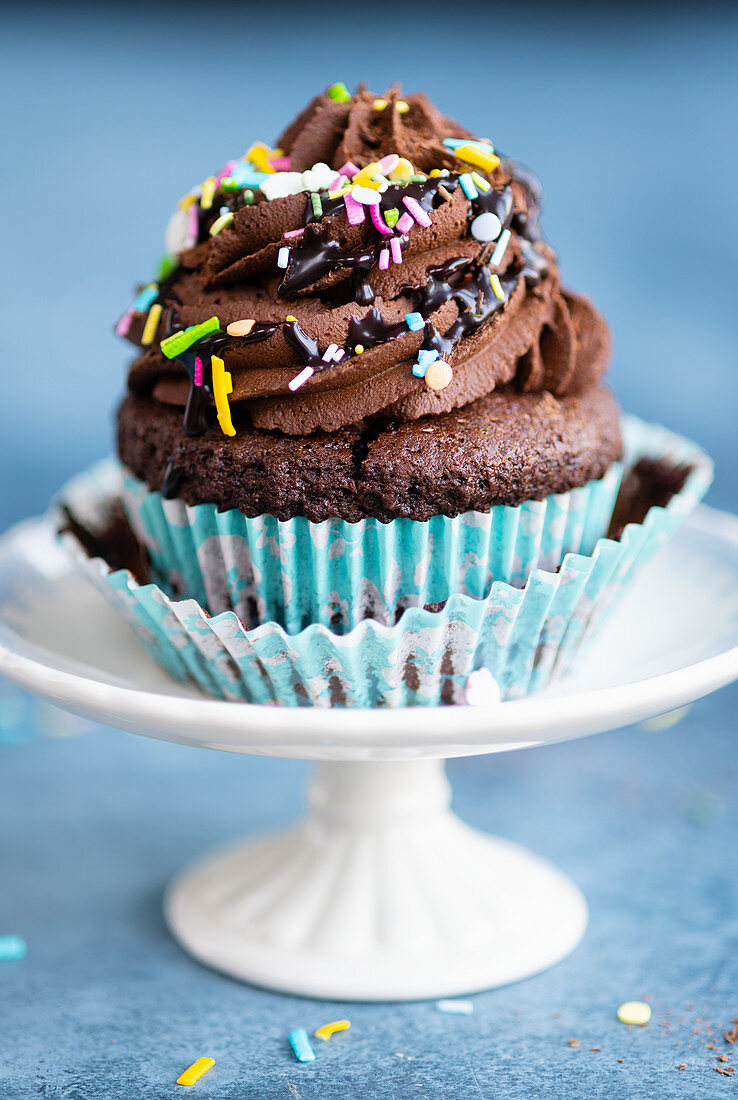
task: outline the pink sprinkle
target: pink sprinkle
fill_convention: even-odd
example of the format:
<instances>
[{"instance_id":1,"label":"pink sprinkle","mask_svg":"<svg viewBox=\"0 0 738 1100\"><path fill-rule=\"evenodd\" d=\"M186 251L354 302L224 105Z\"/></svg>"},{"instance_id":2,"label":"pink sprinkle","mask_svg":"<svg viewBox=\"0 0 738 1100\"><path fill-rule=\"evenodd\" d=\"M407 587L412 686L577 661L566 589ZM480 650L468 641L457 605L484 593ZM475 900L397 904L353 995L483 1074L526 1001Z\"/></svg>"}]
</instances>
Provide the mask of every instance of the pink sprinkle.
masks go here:
<instances>
[{"instance_id":1,"label":"pink sprinkle","mask_svg":"<svg viewBox=\"0 0 738 1100\"><path fill-rule=\"evenodd\" d=\"M231 173L235 167L237 162L234 160L229 160L223 167L216 176L216 191L221 181Z\"/></svg>"},{"instance_id":2,"label":"pink sprinkle","mask_svg":"<svg viewBox=\"0 0 738 1100\"><path fill-rule=\"evenodd\" d=\"M130 330L133 314L132 310L128 310L121 319L116 327L116 333L121 336L126 336Z\"/></svg>"},{"instance_id":3,"label":"pink sprinkle","mask_svg":"<svg viewBox=\"0 0 738 1100\"><path fill-rule=\"evenodd\" d=\"M400 157L396 154L388 154L381 159L378 163L379 169L381 173L386 175L392 172L397 167Z\"/></svg>"},{"instance_id":4,"label":"pink sprinkle","mask_svg":"<svg viewBox=\"0 0 738 1100\"><path fill-rule=\"evenodd\" d=\"M400 241L398 237L393 237L390 242L390 247L394 264L401 264L403 261L402 251Z\"/></svg>"},{"instance_id":5,"label":"pink sprinkle","mask_svg":"<svg viewBox=\"0 0 738 1100\"><path fill-rule=\"evenodd\" d=\"M301 236L304 232L304 227L298 229L286 232L282 235L286 238L293 238Z\"/></svg>"},{"instance_id":6,"label":"pink sprinkle","mask_svg":"<svg viewBox=\"0 0 738 1100\"><path fill-rule=\"evenodd\" d=\"M194 366L194 385L200 387L203 385L203 366L202 359L196 356Z\"/></svg>"},{"instance_id":7,"label":"pink sprinkle","mask_svg":"<svg viewBox=\"0 0 738 1100\"><path fill-rule=\"evenodd\" d=\"M391 235L392 231L385 223L381 213L379 204L370 206L370 213L371 219L376 229L383 235Z\"/></svg>"},{"instance_id":8,"label":"pink sprinkle","mask_svg":"<svg viewBox=\"0 0 738 1100\"><path fill-rule=\"evenodd\" d=\"M189 213L188 218L188 235L193 245L197 243L199 232L199 222L198 211L199 207L197 202L192 202L188 209Z\"/></svg>"},{"instance_id":9,"label":"pink sprinkle","mask_svg":"<svg viewBox=\"0 0 738 1100\"><path fill-rule=\"evenodd\" d=\"M331 182L328 189L329 191L341 189L348 181L347 177L339 173L334 178Z\"/></svg>"},{"instance_id":10,"label":"pink sprinkle","mask_svg":"<svg viewBox=\"0 0 738 1100\"><path fill-rule=\"evenodd\" d=\"M287 156L283 157L270 159L269 163L275 171L290 171L290 158Z\"/></svg>"},{"instance_id":11,"label":"pink sprinkle","mask_svg":"<svg viewBox=\"0 0 738 1100\"><path fill-rule=\"evenodd\" d=\"M382 248L379 255L378 266L380 270L387 270L389 266L390 253L387 248Z\"/></svg>"},{"instance_id":12,"label":"pink sprinkle","mask_svg":"<svg viewBox=\"0 0 738 1100\"><path fill-rule=\"evenodd\" d=\"M350 193L346 193L343 197L349 223L353 225L358 225L363 223L365 219L365 214L363 206L354 199Z\"/></svg>"},{"instance_id":13,"label":"pink sprinkle","mask_svg":"<svg viewBox=\"0 0 738 1100\"><path fill-rule=\"evenodd\" d=\"M396 224L396 228L399 233L406 234L415 224L413 219L409 213L403 213Z\"/></svg>"},{"instance_id":14,"label":"pink sprinkle","mask_svg":"<svg viewBox=\"0 0 738 1100\"><path fill-rule=\"evenodd\" d=\"M359 168L348 160L338 171L349 178L351 178L359 172Z\"/></svg>"},{"instance_id":15,"label":"pink sprinkle","mask_svg":"<svg viewBox=\"0 0 738 1100\"><path fill-rule=\"evenodd\" d=\"M409 212L418 224L426 228L431 226L432 222L428 215L416 200L409 196L403 196L403 202Z\"/></svg>"}]
</instances>

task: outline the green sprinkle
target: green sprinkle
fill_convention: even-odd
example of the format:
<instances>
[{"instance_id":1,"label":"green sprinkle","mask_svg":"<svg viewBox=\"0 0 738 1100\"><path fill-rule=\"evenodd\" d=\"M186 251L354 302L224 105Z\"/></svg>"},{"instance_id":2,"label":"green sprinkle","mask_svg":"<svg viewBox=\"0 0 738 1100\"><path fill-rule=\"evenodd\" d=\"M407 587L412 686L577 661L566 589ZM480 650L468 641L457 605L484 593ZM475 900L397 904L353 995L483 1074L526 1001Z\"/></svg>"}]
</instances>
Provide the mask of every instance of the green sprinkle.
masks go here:
<instances>
[{"instance_id":1,"label":"green sprinkle","mask_svg":"<svg viewBox=\"0 0 738 1100\"><path fill-rule=\"evenodd\" d=\"M160 346L163 353L168 359L174 358L191 347L195 343L206 336L220 331L220 320L214 316L206 321L189 327L166 338L161 342Z\"/></svg>"},{"instance_id":2,"label":"green sprinkle","mask_svg":"<svg viewBox=\"0 0 738 1100\"><path fill-rule=\"evenodd\" d=\"M160 258L157 267L157 278L159 282L163 282L172 274L177 270L180 265L180 258L176 255L166 254Z\"/></svg>"},{"instance_id":3,"label":"green sprinkle","mask_svg":"<svg viewBox=\"0 0 738 1100\"><path fill-rule=\"evenodd\" d=\"M246 189L243 193L242 198L245 205L252 205L254 202L254 193L251 189Z\"/></svg>"},{"instance_id":4,"label":"green sprinkle","mask_svg":"<svg viewBox=\"0 0 738 1100\"><path fill-rule=\"evenodd\" d=\"M320 196L317 192L312 192L310 196L313 212L316 218L321 218L323 215L323 211L322 202Z\"/></svg>"},{"instance_id":5,"label":"green sprinkle","mask_svg":"<svg viewBox=\"0 0 738 1100\"><path fill-rule=\"evenodd\" d=\"M231 177L225 177L220 181L219 190L228 191L236 191L240 189L240 185Z\"/></svg>"},{"instance_id":6,"label":"green sprinkle","mask_svg":"<svg viewBox=\"0 0 738 1100\"><path fill-rule=\"evenodd\" d=\"M383 211L384 220L389 228L393 228L399 219L400 213L398 208L390 208Z\"/></svg>"},{"instance_id":7,"label":"green sprinkle","mask_svg":"<svg viewBox=\"0 0 738 1100\"><path fill-rule=\"evenodd\" d=\"M327 95L332 99L339 102L346 102L350 101L351 97L344 82L338 82L331 85L327 90Z\"/></svg>"},{"instance_id":8,"label":"green sprinkle","mask_svg":"<svg viewBox=\"0 0 738 1100\"><path fill-rule=\"evenodd\" d=\"M410 176L410 181L417 182L421 182L426 181L428 177L423 174L414 174Z\"/></svg>"},{"instance_id":9,"label":"green sprinkle","mask_svg":"<svg viewBox=\"0 0 738 1100\"><path fill-rule=\"evenodd\" d=\"M224 229L232 224L234 220L234 215L231 211L227 211L219 216L212 224L209 230L209 235L213 237L220 233Z\"/></svg>"}]
</instances>

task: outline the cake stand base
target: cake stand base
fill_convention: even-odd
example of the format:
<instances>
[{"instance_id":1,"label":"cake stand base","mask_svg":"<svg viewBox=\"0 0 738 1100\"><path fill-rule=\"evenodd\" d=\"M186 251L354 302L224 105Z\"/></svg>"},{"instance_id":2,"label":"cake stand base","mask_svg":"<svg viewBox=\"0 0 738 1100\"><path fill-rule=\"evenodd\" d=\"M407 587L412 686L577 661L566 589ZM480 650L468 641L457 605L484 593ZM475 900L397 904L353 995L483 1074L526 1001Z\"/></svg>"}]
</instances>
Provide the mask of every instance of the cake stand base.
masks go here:
<instances>
[{"instance_id":1,"label":"cake stand base","mask_svg":"<svg viewBox=\"0 0 738 1100\"><path fill-rule=\"evenodd\" d=\"M552 865L511 842L485 836L463 824L449 809L450 790L441 761L425 759L402 763L318 763L309 792L310 813L304 823L286 832L232 848L198 863L175 881L166 893L165 916L173 935L195 958L236 978L283 992L339 1000L410 1000L463 994L498 986L535 974L565 957L580 941L587 923L587 905L579 889Z\"/></svg>"}]
</instances>

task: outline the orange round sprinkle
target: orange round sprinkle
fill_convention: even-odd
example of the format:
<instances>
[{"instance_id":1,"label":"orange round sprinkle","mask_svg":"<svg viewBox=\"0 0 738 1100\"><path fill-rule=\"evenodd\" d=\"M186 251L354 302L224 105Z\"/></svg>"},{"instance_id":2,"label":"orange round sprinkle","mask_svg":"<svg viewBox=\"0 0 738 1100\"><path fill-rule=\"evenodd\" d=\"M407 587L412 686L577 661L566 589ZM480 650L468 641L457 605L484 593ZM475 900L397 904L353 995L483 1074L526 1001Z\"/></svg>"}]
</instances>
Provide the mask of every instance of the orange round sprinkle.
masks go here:
<instances>
[{"instance_id":1,"label":"orange round sprinkle","mask_svg":"<svg viewBox=\"0 0 738 1100\"><path fill-rule=\"evenodd\" d=\"M425 381L427 386L434 391L440 391L446 388L451 382L453 375L452 368L443 359L439 359L429 365L425 374Z\"/></svg>"},{"instance_id":2,"label":"orange round sprinkle","mask_svg":"<svg viewBox=\"0 0 738 1100\"><path fill-rule=\"evenodd\" d=\"M227 327L227 333L232 336L244 336L250 333L255 323L254 319L243 319L230 323Z\"/></svg>"}]
</instances>

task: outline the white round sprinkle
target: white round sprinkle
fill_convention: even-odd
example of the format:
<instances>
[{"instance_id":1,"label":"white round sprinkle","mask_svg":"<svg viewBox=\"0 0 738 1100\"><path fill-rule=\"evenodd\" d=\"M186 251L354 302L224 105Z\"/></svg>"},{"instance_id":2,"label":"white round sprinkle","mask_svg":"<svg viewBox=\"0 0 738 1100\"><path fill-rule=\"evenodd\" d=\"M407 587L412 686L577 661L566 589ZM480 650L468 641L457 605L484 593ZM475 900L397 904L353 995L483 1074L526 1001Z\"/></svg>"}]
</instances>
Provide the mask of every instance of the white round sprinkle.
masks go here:
<instances>
[{"instance_id":1,"label":"white round sprinkle","mask_svg":"<svg viewBox=\"0 0 738 1100\"><path fill-rule=\"evenodd\" d=\"M617 1011L617 1016L620 1021L626 1024L642 1026L647 1024L651 1018L651 1009L648 1003L633 1001L621 1004Z\"/></svg>"},{"instance_id":2,"label":"white round sprinkle","mask_svg":"<svg viewBox=\"0 0 738 1100\"><path fill-rule=\"evenodd\" d=\"M485 212L477 216L471 223L471 232L473 237L478 240L484 242L492 241L497 239L501 231L502 227L500 219L493 213L489 212Z\"/></svg>"},{"instance_id":3,"label":"white round sprinkle","mask_svg":"<svg viewBox=\"0 0 738 1100\"><path fill-rule=\"evenodd\" d=\"M354 200L364 205L378 205L381 201L381 196L377 190L357 185L351 190L351 195Z\"/></svg>"}]
</instances>

